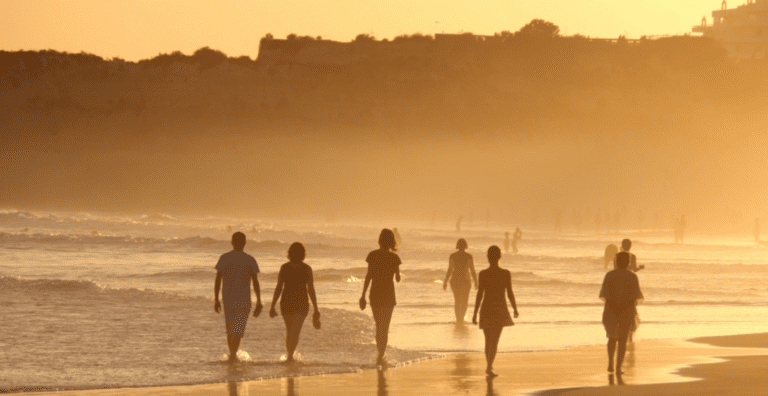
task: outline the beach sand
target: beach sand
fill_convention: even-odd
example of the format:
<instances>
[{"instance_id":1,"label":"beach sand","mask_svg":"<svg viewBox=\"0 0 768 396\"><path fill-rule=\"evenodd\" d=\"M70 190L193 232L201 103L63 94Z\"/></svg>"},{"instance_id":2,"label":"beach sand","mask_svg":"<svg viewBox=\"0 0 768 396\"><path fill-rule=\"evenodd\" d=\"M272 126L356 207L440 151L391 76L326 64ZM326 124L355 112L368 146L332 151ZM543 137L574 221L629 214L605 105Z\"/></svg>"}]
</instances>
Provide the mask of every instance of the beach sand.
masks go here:
<instances>
[{"instance_id":1,"label":"beach sand","mask_svg":"<svg viewBox=\"0 0 768 396\"><path fill-rule=\"evenodd\" d=\"M537 393L544 395L768 395L768 348L768 334L699 338L695 343L679 340L639 340L628 346L622 386L606 372L607 359L604 345L573 348L568 350L498 354L494 368L500 376L489 382L484 374L485 359L483 354L459 354L383 370L367 370L357 373L278 378L256 381L184 386L133 388L60 392L62 394L150 396L173 395L372 395L478 395L509 395Z\"/></svg>"}]
</instances>

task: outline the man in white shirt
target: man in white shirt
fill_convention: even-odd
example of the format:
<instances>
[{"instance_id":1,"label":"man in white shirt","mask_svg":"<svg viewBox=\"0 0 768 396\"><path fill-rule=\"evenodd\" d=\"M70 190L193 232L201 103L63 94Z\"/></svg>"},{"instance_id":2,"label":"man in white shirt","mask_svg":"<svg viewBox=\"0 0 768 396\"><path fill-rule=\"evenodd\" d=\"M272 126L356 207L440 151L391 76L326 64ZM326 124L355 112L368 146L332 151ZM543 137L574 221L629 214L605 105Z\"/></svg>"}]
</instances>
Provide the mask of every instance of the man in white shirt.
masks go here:
<instances>
[{"instance_id":1,"label":"man in white shirt","mask_svg":"<svg viewBox=\"0 0 768 396\"><path fill-rule=\"evenodd\" d=\"M222 306L219 300L219 291L222 290L224 313L227 332L227 341L230 353L229 362L237 361L237 353L247 322L251 307L251 291L250 286L251 280L257 299L257 303L253 313L253 317L258 317L263 308L260 296L260 289L257 275L259 270L256 260L250 255L243 252L246 240L244 233L237 232L232 235L232 242L233 250L221 256L216 266L217 273L214 286L215 296L214 311L220 313Z\"/></svg>"}]
</instances>

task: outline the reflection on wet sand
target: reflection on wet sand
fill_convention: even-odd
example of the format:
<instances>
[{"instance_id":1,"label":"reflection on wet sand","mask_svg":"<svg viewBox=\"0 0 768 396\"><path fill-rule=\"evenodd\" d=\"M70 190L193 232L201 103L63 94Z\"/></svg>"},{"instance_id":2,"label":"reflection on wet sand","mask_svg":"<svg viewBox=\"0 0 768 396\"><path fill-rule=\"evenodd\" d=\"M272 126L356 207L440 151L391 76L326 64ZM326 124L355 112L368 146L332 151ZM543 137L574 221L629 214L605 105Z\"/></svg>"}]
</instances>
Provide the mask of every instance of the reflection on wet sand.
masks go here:
<instances>
[{"instance_id":1,"label":"reflection on wet sand","mask_svg":"<svg viewBox=\"0 0 768 396\"><path fill-rule=\"evenodd\" d=\"M378 377L377 396L388 396L388 392L387 388L386 379L384 373L385 369L380 369L382 370L377 370L378 372Z\"/></svg>"},{"instance_id":2,"label":"reflection on wet sand","mask_svg":"<svg viewBox=\"0 0 768 396\"><path fill-rule=\"evenodd\" d=\"M295 392L295 379L292 377L287 377L282 379L283 381L283 389L284 389L287 396L295 396L299 395Z\"/></svg>"},{"instance_id":3,"label":"reflection on wet sand","mask_svg":"<svg viewBox=\"0 0 768 396\"><path fill-rule=\"evenodd\" d=\"M467 354L457 354L452 357L454 365L454 369L450 372L455 383L455 388L460 390L467 391L473 387L472 374L472 370L470 369L471 359Z\"/></svg>"},{"instance_id":4,"label":"reflection on wet sand","mask_svg":"<svg viewBox=\"0 0 768 396\"><path fill-rule=\"evenodd\" d=\"M487 386L487 391L486 396L498 396L498 395L494 390L493 385L493 381L494 377L488 376L487 378L486 376Z\"/></svg>"}]
</instances>

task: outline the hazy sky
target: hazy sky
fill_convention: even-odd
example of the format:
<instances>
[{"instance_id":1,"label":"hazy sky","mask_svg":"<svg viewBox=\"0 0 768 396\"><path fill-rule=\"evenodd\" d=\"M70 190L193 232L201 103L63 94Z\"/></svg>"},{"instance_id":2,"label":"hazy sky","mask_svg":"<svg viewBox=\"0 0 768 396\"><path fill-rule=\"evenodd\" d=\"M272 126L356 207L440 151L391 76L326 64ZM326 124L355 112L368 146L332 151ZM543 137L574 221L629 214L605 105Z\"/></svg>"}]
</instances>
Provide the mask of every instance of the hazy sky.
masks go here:
<instances>
[{"instance_id":1,"label":"hazy sky","mask_svg":"<svg viewBox=\"0 0 768 396\"><path fill-rule=\"evenodd\" d=\"M711 10L719 8L720 0L633 0L627 1L605 0L476 0L472 1L366 0L327 1L323 0L267 1L250 0L206 1L180 0L150 1L146 0L118 1L101 0L49 1L3 0L0 16L0 50L30 50L51 49L70 52L89 52L106 58L117 57L135 61L178 50L188 54L204 46L221 50L231 56L247 55L254 58L258 55L258 40L268 32L281 39L290 33L315 36L341 41L349 41L360 33L371 33L378 38L391 38L397 35L420 32L425 34L467 32L490 34L504 30L515 31L534 18L546 19L560 26L561 32L568 35L578 33L594 37L608 37L687 33L705 15L710 18ZM742 0L729 5L734 7L746 1Z\"/></svg>"}]
</instances>

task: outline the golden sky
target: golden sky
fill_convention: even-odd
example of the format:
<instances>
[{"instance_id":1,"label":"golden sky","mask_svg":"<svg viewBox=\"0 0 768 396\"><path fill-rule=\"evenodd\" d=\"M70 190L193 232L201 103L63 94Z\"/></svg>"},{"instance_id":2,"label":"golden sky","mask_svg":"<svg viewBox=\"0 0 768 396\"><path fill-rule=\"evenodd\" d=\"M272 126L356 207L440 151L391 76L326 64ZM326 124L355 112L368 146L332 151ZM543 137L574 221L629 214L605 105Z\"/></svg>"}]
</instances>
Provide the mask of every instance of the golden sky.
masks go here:
<instances>
[{"instance_id":1,"label":"golden sky","mask_svg":"<svg viewBox=\"0 0 768 396\"><path fill-rule=\"evenodd\" d=\"M0 16L0 49L9 51L51 49L70 52L89 52L106 58L117 57L133 61L179 50L187 55L204 46L221 50L231 56L257 56L259 39L269 32L280 39L291 33L316 36L339 41L349 41L360 33L371 33L378 38L391 38L397 35L420 32L425 34L467 32L490 34L504 30L515 31L532 19L541 18L557 24L565 35L578 33L594 37L607 37L686 33L706 15L709 19L712 10L719 7L720 2L713 0L634 0L625 1L605 0L490 0L456 1L352 0L338 1L316 0L272 1L242 0L207 1L177 0L152 1L146 0L117 1L101 0L47 1L3 0ZM729 6L740 5L744 0Z\"/></svg>"}]
</instances>

